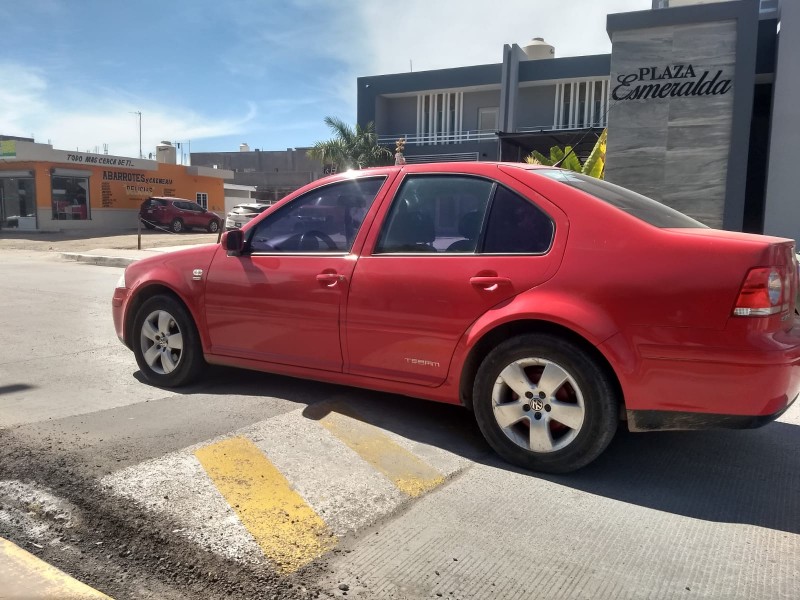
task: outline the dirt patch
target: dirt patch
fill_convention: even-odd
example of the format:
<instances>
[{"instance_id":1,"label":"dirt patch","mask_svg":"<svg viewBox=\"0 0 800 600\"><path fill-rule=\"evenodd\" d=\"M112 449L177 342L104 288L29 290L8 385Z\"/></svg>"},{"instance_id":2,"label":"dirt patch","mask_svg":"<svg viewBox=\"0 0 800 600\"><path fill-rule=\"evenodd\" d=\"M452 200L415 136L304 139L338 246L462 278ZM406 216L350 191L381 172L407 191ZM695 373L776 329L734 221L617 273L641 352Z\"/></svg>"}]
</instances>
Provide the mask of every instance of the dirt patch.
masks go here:
<instances>
[{"instance_id":1,"label":"dirt patch","mask_svg":"<svg viewBox=\"0 0 800 600\"><path fill-rule=\"evenodd\" d=\"M279 575L268 565L246 565L207 551L173 532L180 526L141 510L134 504L109 494L78 465L58 456L47 456L26 446L23 440L6 430L0 432L0 528L1 535L87 584L117 599L254 598L297 600L320 597L320 592L305 585L304 581L313 581L323 564L313 565L292 576Z\"/></svg>"}]
</instances>

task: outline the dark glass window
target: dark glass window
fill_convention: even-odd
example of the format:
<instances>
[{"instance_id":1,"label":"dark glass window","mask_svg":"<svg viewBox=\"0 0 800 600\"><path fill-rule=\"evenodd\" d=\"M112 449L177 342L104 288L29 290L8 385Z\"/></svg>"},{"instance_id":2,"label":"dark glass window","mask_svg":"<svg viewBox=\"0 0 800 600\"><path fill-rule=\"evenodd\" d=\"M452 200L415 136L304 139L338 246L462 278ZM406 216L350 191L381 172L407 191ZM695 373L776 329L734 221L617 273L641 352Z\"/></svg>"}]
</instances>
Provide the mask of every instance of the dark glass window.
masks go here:
<instances>
[{"instance_id":1,"label":"dark glass window","mask_svg":"<svg viewBox=\"0 0 800 600\"><path fill-rule=\"evenodd\" d=\"M554 226L550 218L541 210L528 200L501 186L498 186L492 205L483 246L483 253L508 254L541 254L549 249L553 238Z\"/></svg>"},{"instance_id":2,"label":"dark glass window","mask_svg":"<svg viewBox=\"0 0 800 600\"><path fill-rule=\"evenodd\" d=\"M249 237L248 248L252 253L280 253L291 252L300 253L349 252L363 220L376 197L386 177L372 177L341 182L320 187L295 199L260 222Z\"/></svg>"},{"instance_id":3,"label":"dark glass window","mask_svg":"<svg viewBox=\"0 0 800 600\"><path fill-rule=\"evenodd\" d=\"M477 246L481 227L494 184L490 180L459 175L408 175L396 195L382 228L375 253L475 253Z\"/></svg>"},{"instance_id":4,"label":"dark glass window","mask_svg":"<svg viewBox=\"0 0 800 600\"><path fill-rule=\"evenodd\" d=\"M639 219L659 228L707 228L707 226L678 211L645 196L609 182L575 172L551 169L536 169L535 174L543 175L589 194Z\"/></svg>"}]
</instances>

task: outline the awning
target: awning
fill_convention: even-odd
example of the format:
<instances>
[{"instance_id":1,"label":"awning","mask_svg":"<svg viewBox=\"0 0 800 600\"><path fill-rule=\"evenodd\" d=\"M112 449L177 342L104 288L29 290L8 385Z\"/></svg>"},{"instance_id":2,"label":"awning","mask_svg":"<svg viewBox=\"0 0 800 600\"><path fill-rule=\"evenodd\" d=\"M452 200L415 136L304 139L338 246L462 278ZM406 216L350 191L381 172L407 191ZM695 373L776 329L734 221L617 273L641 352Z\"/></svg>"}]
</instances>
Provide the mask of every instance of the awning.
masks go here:
<instances>
[{"instance_id":1,"label":"awning","mask_svg":"<svg viewBox=\"0 0 800 600\"><path fill-rule=\"evenodd\" d=\"M576 155L583 161L587 158L604 128L590 128L586 129L554 130L547 130L519 133L507 133L497 132L500 140L500 152L499 161L524 162L526 158L534 149L548 157L551 146L574 146Z\"/></svg>"}]
</instances>

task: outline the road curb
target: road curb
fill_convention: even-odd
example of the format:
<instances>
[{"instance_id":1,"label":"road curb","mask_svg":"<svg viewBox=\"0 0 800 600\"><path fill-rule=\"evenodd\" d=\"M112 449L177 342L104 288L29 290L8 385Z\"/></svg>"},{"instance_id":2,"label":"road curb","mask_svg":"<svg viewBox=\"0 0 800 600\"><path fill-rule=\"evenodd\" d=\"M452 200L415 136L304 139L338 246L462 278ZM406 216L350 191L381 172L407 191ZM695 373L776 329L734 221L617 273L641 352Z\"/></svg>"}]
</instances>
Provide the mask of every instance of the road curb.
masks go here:
<instances>
[{"instance_id":1,"label":"road curb","mask_svg":"<svg viewBox=\"0 0 800 600\"><path fill-rule=\"evenodd\" d=\"M0 539L0 597L11 599L41 599L64 598L87 600L111 600L108 596L75 579L4 538Z\"/></svg>"},{"instance_id":2,"label":"road curb","mask_svg":"<svg viewBox=\"0 0 800 600\"><path fill-rule=\"evenodd\" d=\"M61 252L60 255L63 259L101 266L118 267L125 267L138 260L138 258L84 254L67 252Z\"/></svg>"}]
</instances>

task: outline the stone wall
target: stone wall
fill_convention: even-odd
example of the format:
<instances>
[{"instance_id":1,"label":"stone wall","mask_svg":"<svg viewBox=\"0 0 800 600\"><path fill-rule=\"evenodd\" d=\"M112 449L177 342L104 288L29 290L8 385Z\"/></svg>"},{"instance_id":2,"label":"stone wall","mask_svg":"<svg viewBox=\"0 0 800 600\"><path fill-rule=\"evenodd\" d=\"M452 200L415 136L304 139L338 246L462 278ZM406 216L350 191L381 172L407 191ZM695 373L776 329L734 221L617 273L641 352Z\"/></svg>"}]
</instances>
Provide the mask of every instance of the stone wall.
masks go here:
<instances>
[{"instance_id":1,"label":"stone wall","mask_svg":"<svg viewBox=\"0 0 800 600\"><path fill-rule=\"evenodd\" d=\"M732 130L736 53L736 20L722 21L618 31L613 33L610 86L612 96L608 118L608 137L606 179L639 192L675 208L713 227L722 227L725 207L727 170Z\"/></svg>"}]
</instances>

